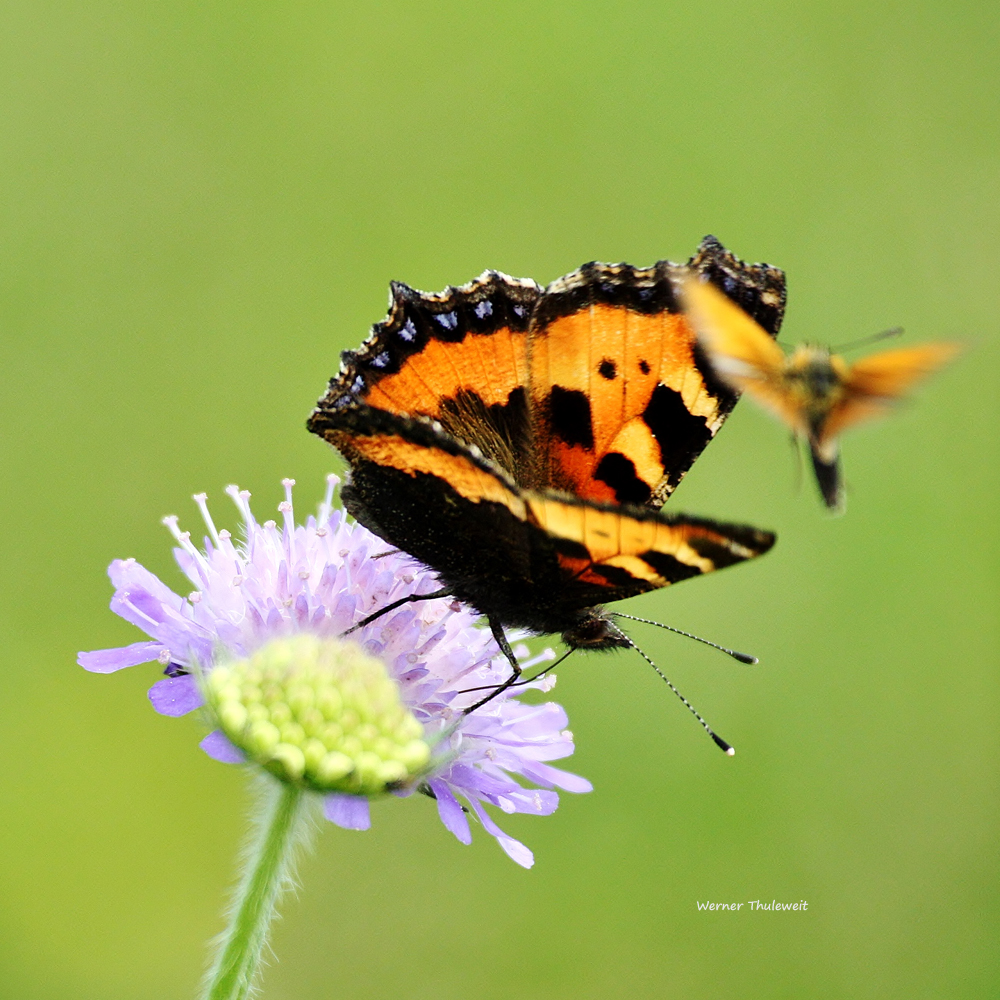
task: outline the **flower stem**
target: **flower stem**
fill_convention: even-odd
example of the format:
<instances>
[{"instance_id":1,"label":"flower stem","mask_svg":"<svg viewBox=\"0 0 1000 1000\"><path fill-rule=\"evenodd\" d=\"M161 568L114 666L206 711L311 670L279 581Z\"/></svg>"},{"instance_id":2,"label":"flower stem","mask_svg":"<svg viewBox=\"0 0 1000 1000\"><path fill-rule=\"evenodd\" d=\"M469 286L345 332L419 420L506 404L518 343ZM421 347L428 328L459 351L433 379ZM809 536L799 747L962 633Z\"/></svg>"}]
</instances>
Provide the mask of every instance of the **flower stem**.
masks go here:
<instances>
[{"instance_id":1,"label":"flower stem","mask_svg":"<svg viewBox=\"0 0 1000 1000\"><path fill-rule=\"evenodd\" d=\"M246 854L244 870L230 910L229 926L219 939L219 951L201 994L203 1000L244 1000L249 994L255 980L279 897L293 882L296 849L305 838L308 825L303 791L295 786L268 778L260 796L255 826Z\"/></svg>"}]
</instances>

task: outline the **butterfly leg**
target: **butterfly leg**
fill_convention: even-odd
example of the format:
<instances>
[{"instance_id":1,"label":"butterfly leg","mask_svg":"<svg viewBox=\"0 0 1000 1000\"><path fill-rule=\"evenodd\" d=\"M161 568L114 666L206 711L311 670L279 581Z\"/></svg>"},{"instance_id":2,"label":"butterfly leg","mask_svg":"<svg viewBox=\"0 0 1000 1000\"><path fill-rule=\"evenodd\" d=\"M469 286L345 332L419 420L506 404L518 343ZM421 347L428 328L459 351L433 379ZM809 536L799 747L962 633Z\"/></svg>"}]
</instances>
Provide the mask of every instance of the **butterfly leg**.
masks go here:
<instances>
[{"instance_id":1,"label":"butterfly leg","mask_svg":"<svg viewBox=\"0 0 1000 1000\"><path fill-rule=\"evenodd\" d=\"M790 438L790 442L793 454L794 476L794 494L797 495L801 493L803 480L803 463L800 440L798 436L793 432Z\"/></svg>"},{"instance_id":2,"label":"butterfly leg","mask_svg":"<svg viewBox=\"0 0 1000 1000\"><path fill-rule=\"evenodd\" d=\"M512 668L512 673L509 678L495 688L484 698L464 710L462 714L468 714L490 701L515 683L522 673L521 668L506 637L501 624L489 618L490 629L502 652L509 662Z\"/></svg>"},{"instance_id":3,"label":"butterfly leg","mask_svg":"<svg viewBox=\"0 0 1000 1000\"><path fill-rule=\"evenodd\" d=\"M397 600L387 605L376 612L366 617L341 634L341 638L369 624L389 612L405 604L421 600L435 599L450 596L451 592L448 588L443 588L427 594L412 594Z\"/></svg>"},{"instance_id":4,"label":"butterfly leg","mask_svg":"<svg viewBox=\"0 0 1000 1000\"><path fill-rule=\"evenodd\" d=\"M419 784L416 790L420 793L436 801L437 800L437 796L433 789L426 783ZM470 813L470 809L466 806L459 804L461 809L466 814Z\"/></svg>"}]
</instances>

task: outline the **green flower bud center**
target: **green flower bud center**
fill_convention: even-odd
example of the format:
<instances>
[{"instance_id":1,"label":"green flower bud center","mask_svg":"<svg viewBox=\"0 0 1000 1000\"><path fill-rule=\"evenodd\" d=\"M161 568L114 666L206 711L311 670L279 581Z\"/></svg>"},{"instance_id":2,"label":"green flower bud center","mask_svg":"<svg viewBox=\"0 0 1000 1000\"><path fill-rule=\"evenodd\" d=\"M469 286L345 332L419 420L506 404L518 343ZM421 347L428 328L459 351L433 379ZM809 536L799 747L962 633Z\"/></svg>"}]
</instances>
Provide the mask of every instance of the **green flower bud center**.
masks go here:
<instances>
[{"instance_id":1,"label":"green flower bud center","mask_svg":"<svg viewBox=\"0 0 1000 1000\"><path fill-rule=\"evenodd\" d=\"M421 725L402 701L397 683L390 677L384 664L354 644L303 634L269 643L248 658L216 667L206 678L206 699L225 735L249 757L283 780L320 792L333 791L372 796L403 786L426 771L431 752Z\"/></svg>"}]
</instances>

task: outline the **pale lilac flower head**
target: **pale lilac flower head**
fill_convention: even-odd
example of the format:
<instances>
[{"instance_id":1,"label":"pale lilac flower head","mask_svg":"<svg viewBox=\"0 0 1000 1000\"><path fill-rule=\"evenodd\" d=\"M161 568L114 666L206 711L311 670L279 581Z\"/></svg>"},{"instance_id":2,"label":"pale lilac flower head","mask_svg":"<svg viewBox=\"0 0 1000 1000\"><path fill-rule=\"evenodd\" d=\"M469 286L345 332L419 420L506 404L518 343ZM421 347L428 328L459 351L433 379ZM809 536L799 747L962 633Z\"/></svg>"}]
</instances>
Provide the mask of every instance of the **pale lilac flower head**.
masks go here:
<instances>
[{"instance_id":1,"label":"pale lilac flower head","mask_svg":"<svg viewBox=\"0 0 1000 1000\"><path fill-rule=\"evenodd\" d=\"M205 704L198 679L219 664L250 655L273 639L309 632L321 638L337 637L366 616L405 595L432 592L439 587L431 572L331 507L337 477L331 476L318 515L297 526L293 518L291 480L285 480L286 500L278 506L284 523L255 521L247 492L228 487L242 517L245 539L234 543L229 531L216 529L203 494L194 496L208 530L201 550L171 517L163 519L179 543L174 556L195 589L183 598L133 559L113 561L108 572L115 589L110 609L143 630L151 639L120 648L81 653L78 662L87 670L102 673L157 660L167 676L153 685L148 697L161 715L182 716ZM468 814L475 816L512 859L528 868L534 861L530 851L498 827L483 805L489 803L508 813L552 814L558 804L557 788L575 792L590 791L590 782L546 763L572 754L574 748L564 709L556 703L524 704L512 688L466 716L461 713L483 695L466 689L499 684L510 671L490 632L476 626L477 614L451 599L407 603L351 635L364 650L381 659L399 685L403 703L423 726L428 741L438 740L434 762L421 787L435 796L441 821L463 844L471 841ZM334 823L354 830L370 826L367 797L328 793L323 812ZM200 743L209 755L230 764L244 761L241 752L217 729ZM553 676L526 686L547 692L555 682ZM552 657L549 650L533 663ZM536 787L523 787L518 777Z\"/></svg>"}]
</instances>

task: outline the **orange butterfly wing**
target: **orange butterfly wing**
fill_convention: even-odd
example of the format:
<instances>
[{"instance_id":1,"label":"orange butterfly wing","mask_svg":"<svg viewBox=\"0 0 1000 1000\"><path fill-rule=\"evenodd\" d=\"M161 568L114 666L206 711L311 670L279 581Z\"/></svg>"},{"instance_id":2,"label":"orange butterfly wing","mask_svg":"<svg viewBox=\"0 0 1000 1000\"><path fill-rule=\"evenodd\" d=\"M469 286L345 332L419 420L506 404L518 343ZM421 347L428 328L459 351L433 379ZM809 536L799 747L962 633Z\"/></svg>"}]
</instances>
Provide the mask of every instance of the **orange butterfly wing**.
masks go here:
<instances>
[{"instance_id":1,"label":"orange butterfly wing","mask_svg":"<svg viewBox=\"0 0 1000 1000\"><path fill-rule=\"evenodd\" d=\"M933 342L908 348L878 353L861 359L851 366L843 382L844 397L832 407L821 434L821 444L833 440L851 426L884 414L910 389L954 357L962 349L959 344L947 342Z\"/></svg>"},{"instance_id":2,"label":"orange butterfly wing","mask_svg":"<svg viewBox=\"0 0 1000 1000\"><path fill-rule=\"evenodd\" d=\"M721 425L739 397L709 367L678 301L676 287L689 269L722 286L776 333L784 310L784 273L773 267L743 264L708 237L686 268L663 261L649 268L591 263L549 285L537 303L529 338L528 354L530 410L538 449L530 486L561 490L588 500L661 506Z\"/></svg>"},{"instance_id":3,"label":"orange butterfly wing","mask_svg":"<svg viewBox=\"0 0 1000 1000\"><path fill-rule=\"evenodd\" d=\"M542 289L535 282L488 270L472 282L437 293L423 293L398 282L392 283L387 319L375 324L368 339L358 350L343 352L340 372L319 404L331 410L361 404L395 415L428 417L440 422L447 431L475 446L500 467L517 476L530 440L525 387L527 376L527 337L532 311ZM340 450L350 449L350 435L344 432L343 440L333 442Z\"/></svg>"},{"instance_id":4,"label":"orange butterfly wing","mask_svg":"<svg viewBox=\"0 0 1000 1000\"><path fill-rule=\"evenodd\" d=\"M374 326L368 342L348 360L366 369L366 385L357 394L358 400L386 411L440 417L446 401L454 399L461 389L474 389L486 405L505 404L511 390L525 382L526 333L531 310L540 290L534 282L488 271L466 285L435 294L421 293L399 282L392 282L388 318Z\"/></svg>"},{"instance_id":5,"label":"orange butterfly wing","mask_svg":"<svg viewBox=\"0 0 1000 1000\"><path fill-rule=\"evenodd\" d=\"M681 283L682 297L688 317L712 354L715 368L722 374L747 379L775 378L784 366L784 353L771 337L745 312L714 286L692 274L687 274Z\"/></svg>"},{"instance_id":6,"label":"orange butterfly wing","mask_svg":"<svg viewBox=\"0 0 1000 1000\"><path fill-rule=\"evenodd\" d=\"M746 392L798 434L806 436L808 428L801 402L788 388L785 382L786 357L781 349L761 326L717 289L689 274L682 283L682 298L688 315L719 377L738 392Z\"/></svg>"}]
</instances>

